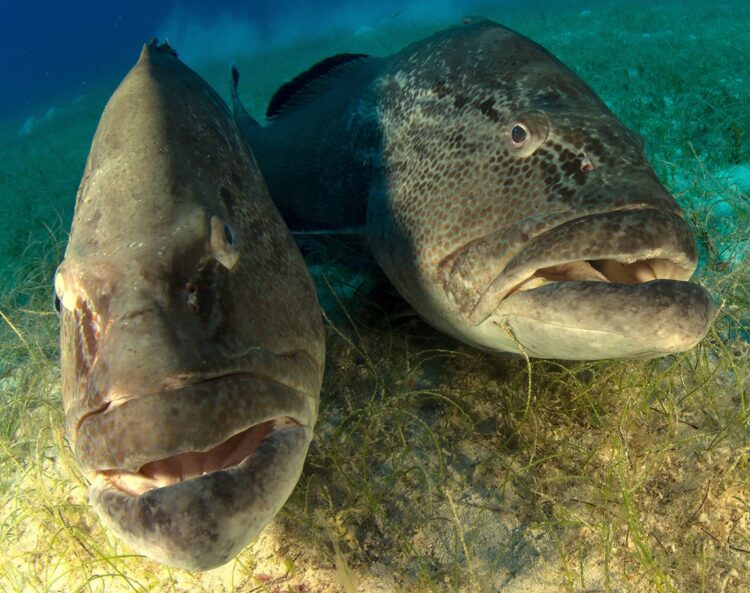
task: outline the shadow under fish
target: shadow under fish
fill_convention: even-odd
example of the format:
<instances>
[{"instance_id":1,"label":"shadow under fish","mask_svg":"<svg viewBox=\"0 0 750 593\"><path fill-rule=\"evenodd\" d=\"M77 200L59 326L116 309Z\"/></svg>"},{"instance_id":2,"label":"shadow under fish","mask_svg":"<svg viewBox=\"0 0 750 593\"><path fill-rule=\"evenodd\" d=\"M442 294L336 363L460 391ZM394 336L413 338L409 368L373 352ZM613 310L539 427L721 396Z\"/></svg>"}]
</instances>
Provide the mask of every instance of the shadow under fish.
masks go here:
<instances>
[{"instance_id":1,"label":"shadow under fish","mask_svg":"<svg viewBox=\"0 0 750 593\"><path fill-rule=\"evenodd\" d=\"M79 190L66 255L54 278L61 317L61 368L66 427L75 454L91 484L89 499L104 523L140 553L177 567L207 570L230 560L272 519L292 491L300 475L317 416L324 357L324 339L319 305L302 257L272 201L257 166L222 99L166 45L146 44L138 61L109 100L98 125Z\"/></svg>"},{"instance_id":2,"label":"shadow under fish","mask_svg":"<svg viewBox=\"0 0 750 593\"><path fill-rule=\"evenodd\" d=\"M662 186L645 157L641 139L624 127L588 86L544 48L513 31L483 18L466 18L464 24L438 33L385 58L346 53L328 58L281 87L268 105L268 125L261 127L239 103L237 70L233 69L232 89L235 117L257 159L276 204L293 232L364 233L373 256L401 295L433 326L478 348L564 359L647 358L690 349L705 336L715 312L707 290L689 280L697 265L695 242L680 206Z\"/></svg>"}]
</instances>

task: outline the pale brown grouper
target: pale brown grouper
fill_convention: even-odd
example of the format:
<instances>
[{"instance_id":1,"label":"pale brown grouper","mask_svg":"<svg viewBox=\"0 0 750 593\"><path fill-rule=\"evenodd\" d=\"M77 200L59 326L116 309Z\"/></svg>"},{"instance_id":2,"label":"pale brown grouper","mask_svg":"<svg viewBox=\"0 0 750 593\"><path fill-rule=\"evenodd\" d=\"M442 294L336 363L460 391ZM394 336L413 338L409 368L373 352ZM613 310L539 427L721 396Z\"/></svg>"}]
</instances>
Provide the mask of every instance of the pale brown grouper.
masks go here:
<instances>
[{"instance_id":1,"label":"pale brown grouper","mask_svg":"<svg viewBox=\"0 0 750 593\"><path fill-rule=\"evenodd\" d=\"M708 291L688 281L696 267L696 246L680 207L659 181L645 157L641 139L623 126L587 85L543 47L503 26L473 17L382 59L347 53L329 58L280 88L267 109L268 124L262 128L243 109L237 94L238 73L233 69L235 115L268 182L271 194L293 231L364 232L372 254L402 296L433 326L480 348L564 359L645 358L691 349L707 332L714 310Z\"/></svg>"},{"instance_id":2,"label":"pale brown grouper","mask_svg":"<svg viewBox=\"0 0 750 593\"><path fill-rule=\"evenodd\" d=\"M150 43L109 101L99 123L79 190L67 251L54 280L61 311L61 365L67 433L82 468L91 481L90 500L103 521L137 551L169 564L192 569L208 569L228 561L267 524L284 503L298 480L316 419L324 358L322 323L314 289L296 245L271 200L255 162L221 98L167 46Z\"/></svg>"}]
</instances>

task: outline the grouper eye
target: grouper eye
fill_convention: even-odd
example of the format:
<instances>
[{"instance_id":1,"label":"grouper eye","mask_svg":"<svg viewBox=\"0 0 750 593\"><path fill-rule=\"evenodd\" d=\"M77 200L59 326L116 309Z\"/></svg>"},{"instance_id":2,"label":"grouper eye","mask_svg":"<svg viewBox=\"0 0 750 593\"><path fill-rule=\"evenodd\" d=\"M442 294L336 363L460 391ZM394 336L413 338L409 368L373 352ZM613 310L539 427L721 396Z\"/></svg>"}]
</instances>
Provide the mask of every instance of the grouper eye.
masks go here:
<instances>
[{"instance_id":1,"label":"grouper eye","mask_svg":"<svg viewBox=\"0 0 750 593\"><path fill-rule=\"evenodd\" d=\"M521 123L514 125L511 131L511 140L514 146L520 148L528 139L529 133L524 124Z\"/></svg>"},{"instance_id":2,"label":"grouper eye","mask_svg":"<svg viewBox=\"0 0 750 593\"><path fill-rule=\"evenodd\" d=\"M56 292L53 291L52 296L52 305L53 309L59 317L59 314L60 316L62 306L59 298L56 293Z\"/></svg>"},{"instance_id":3,"label":"grouper eye","mask_svg":"<svg viewBox=\"0 0 750 593\"><path fill-rule=\"evenodd\" d=\"M532 111L520 114L513 118L507 128L506 133L509 151L515 156L521 158L526 158L535 152L547 139L549 132L549 123L548 119L544 113L539 111Z\"/></svg>"},{"instance_id":4,"label":"grouper eye","mask_svg":"<svg viewBox=\"0 0 750 593\"><path fill-rule=\"evenodd\" d=\"M240 255L238 238L234 232L230 224L226 222L217 216L212 216L210 223L210 244L213 255L219 263L230 270L236 265Z\"/></svg>"},{"instance_id":5,"label":"grouper eye","mask_svg":"<svg viewBox=\"0 0 750 593\"><path fill-rule=\"evenodd\" d=\"M235 246L235 239L234 234L232 228L228 223L224 223L224 229L226 242L231 246Z\"/></svg>"},{"instance_id":6,"label":"grouper eye","mask_svg":"<svg viewBox=\"0 0 750 593\"><path fill-rule=\"evenodd\" d=\"M71 291L66 291L64 276L62 272L63 265L61 264L56 271L54 278L53 301L53 306L59 315L63 307L64 309L73 310L74 306L74 298Z\"/></svg>"}]
</instances>

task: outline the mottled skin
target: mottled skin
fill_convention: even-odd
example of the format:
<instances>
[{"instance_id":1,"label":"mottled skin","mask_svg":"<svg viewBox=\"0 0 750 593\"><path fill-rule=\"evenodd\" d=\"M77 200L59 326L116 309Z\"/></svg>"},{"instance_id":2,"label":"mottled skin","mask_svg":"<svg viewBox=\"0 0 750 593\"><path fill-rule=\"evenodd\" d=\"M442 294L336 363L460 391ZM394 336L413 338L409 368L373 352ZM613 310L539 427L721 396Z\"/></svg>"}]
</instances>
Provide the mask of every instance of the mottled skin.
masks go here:
<instances>
[{"instance_id":1,"label":"mottled skin","mask_svg":"<svg viewBox=\"0 0 750 593\"><path fill-rule=\"evenodd\" d=\"M539 45L510 30L484 19L466 19L466 24L434 34L390 57L351 60L294 93L262 128L243 110L234 87L235 117L253 149L279 209L292 230L364 230L372 254L397 289L429 323L477 347L555 358L578 359L651 357L691 348L705 335L714 312L708 292L687 282L696 266L695 243L679 205L662 186L646 160L640 139L625 128L583 81Z\"/></svg>"},{"instance_id":2,"label":"mottled skin","mask_svg":"<svg viewBox=\"0 0 750 593\"><path fill-rule=\"evenodd\" d=\"M268 523L292 491L300 473L317 415L324 356L322 324L314 289L299 252L273 203L253 158L220 97L170 50L169 46L145 45L139 60L110 99L99 122L77 198L68 247L54 283L61 306L61 365L67 433L81 466L91 480L90 500L103 521L137 551L171 565L193 569L208 569L228 561Z\"/></svg>"}]
</instances>

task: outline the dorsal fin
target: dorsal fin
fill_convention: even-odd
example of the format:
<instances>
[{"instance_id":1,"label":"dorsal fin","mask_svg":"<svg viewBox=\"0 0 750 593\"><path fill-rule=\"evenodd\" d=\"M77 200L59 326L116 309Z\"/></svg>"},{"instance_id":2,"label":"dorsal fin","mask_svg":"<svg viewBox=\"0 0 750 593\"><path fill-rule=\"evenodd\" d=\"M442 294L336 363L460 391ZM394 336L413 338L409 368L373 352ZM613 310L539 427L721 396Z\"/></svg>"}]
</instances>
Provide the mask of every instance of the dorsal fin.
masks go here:
<instances>
[{"instance_id":1,"label":"dorsal fin","mask_svg":"<svg viewBox=\"0 0 750 593\"><path fill-rule=\"evenodd\" d=\"M342 53L324 59L280 87L273 96L266 111L266 118L271 119L277 117L290 110L304 105L329 89L349 71L351 66L369 58L367 54Z\"/></svg>"},{"instance_id":2,"label":"dorsal fin","mask_svg":"<svg viewBox=\"0 0 750 593\"><path fill-rule=\"evenodd\" d=\"M239 72L236 66L232 64L231 69L231 77L230 90L233 106L233 114L235 122L246 137L249 137L253 129L260 126L253 117L249 114L240 100L238 88L239 78Z\"/></svg>"}]
</instances>

